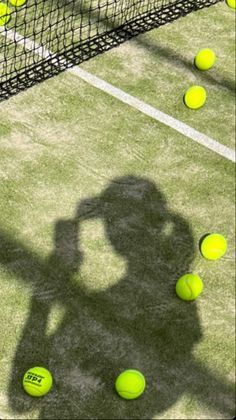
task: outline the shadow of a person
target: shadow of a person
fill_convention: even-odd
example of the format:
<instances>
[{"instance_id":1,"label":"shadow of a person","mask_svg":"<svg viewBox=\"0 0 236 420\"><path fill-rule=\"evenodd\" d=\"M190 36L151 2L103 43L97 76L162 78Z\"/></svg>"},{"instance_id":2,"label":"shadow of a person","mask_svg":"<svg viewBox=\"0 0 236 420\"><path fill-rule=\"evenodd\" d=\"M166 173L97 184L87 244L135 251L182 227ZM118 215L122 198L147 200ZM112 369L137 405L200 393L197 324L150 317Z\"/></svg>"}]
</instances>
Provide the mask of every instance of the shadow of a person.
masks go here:
<instances>
[{"instance_id":1,"label":"shadow of a person","mask_svg":"<svg viewBox=\"0 0 236 420\"><path fill-rule=\"evenodd\" d=\"M179 215L169 210L164 196L154 183L147 179L129 176L113 180L100 196L87 199L79 204L75 216L70 220L58 220L55 229L55 247L48 260L44 261L21 244L15 242L6 234L1 233L0 263L23 280L31 284L33 290L29 313L14 359L9 387L9 402L13 412L21 413L36 407L40 410L38 418L73 419L96 418L100 419L131 418L149 419L173 405L186 392L197 393L206 405L212 405L227 414L232 412L232 403L229 397L230 387L210 374L193 359L193 348L201 340L201 330L197 310L196 302L186 303L176 297L174 287L177 278L190 270L195 251L193 237L189 224ZM125 274L119 282L102 291L87 290L80 278L80 268L84 258L80 243L80 230L84 220L102 219L107 237L114 251L125 260L127 269ZM21 377L28 368L39 364L50 369L55 379L54 391L41 399L33 399L22 392ZM125 368L141 369L147 380L147 389L144 395L131 403L119 398L114 391L114 379ZM64 309L64 315L53 332L49 333L47 329L51 312L56 304ZM206 387L203 392L192 384L194 378L198 384L202 381ZM210 393L207 382L215 390Z\"/></svg>"}]
</instances>

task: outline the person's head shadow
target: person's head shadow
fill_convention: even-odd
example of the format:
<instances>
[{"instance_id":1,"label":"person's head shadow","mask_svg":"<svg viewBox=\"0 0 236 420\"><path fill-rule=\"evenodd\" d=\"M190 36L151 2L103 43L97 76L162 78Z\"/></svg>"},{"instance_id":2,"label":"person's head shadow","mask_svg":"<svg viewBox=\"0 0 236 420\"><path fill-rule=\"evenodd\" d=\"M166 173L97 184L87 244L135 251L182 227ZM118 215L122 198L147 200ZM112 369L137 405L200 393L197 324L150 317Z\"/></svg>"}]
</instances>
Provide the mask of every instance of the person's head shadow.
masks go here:
<instances>
[{"instance_id":1,"label":"person's head shadow","mask_svg":"<svg viewBox=\"0 0 236 420\"><path fill-rule=\"evenodd\" d=\"M133 176L127 176L114 179L99 197L88 199L79 204L75 219L81 223L85 220L94 219L99 219L103 221L106 235L115 253L125 261L127 269L125 274L119 282L102 293L94 294L103 300L103 312L106 308L115 319L118 315L117 322L129 331L132 336L137 335L137 339L144 338L159 346L161 334L168 335L174 323L175 334L173 338L176 344L177 325L182 329L182 315L195 326L184 347L187 352L192 348L194 342L198 341L201 335L195 303L187 304L179 301L175 293L175 282L183 274L191 270L191 263L194 257L195 247L191 229L187 221L169 208L166 198L159 188L150 180Z\"/></svg>"},{"instance_id":2,"label":"person's head shadow","mask_svg":"<svg viewBox=\"0 0 236 420\"><path fill-rule=\"evenodd\" d=\"M14 269L17 275L33 285L33 293L29 313L16 353L12 371L12 379L9 386L9 399L12 410L19 413L36 405L40 410L39 418L143 418L151 418L176 402L189 385L186 374L193 363L192 350L202 337L196 302L187 303L178 299L175 293L175 283L179 276L190 270L195 250L193 236L188 222L178 214L172 211L164 195L152 181L134 176L125 176L113 180L99 196L89 198L79 203L74 217L69 220L59 220L55 227L55 247L46 262L21 247L24 258L30 260L30 269ZM114 252L125 260L127 271L117 283L103 291L92 291L82 285L80 274L81 265L86 259L86 249L81 249L80 230L84 221L97 219L103 221L107 238ZM54 390L48 396L36 401L24 394L21 385L22 374L33 365L43 365L51 370L55 379ZM115 377L123 370L129 368L140 369L147 378L147 390L142 397L132 402L127 402L116 395L114 388ZM56 304L64 310L55 330L47 331L50 315ZM8 251L11 246L8 240Z\"/></svg>"}]
</instances>

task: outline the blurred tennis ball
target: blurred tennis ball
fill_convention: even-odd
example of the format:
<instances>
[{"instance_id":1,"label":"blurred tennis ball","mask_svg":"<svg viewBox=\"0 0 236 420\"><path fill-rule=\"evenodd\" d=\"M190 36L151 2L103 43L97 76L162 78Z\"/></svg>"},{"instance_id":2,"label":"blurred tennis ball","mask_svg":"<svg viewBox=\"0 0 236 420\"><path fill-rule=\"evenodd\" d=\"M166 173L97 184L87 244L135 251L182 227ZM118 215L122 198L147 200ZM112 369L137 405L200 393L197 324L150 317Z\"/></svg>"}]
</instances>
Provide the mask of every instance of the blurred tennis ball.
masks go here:
<instances>
[{"instance_id":1,"label":"blurred tennis ball","mask_svg":"<svg viewBox=\"0 0 236 420\"><path fill-rule=\"evenodd\" d=\"M36 397L40 397L46 395L50 390L52 386L53 382L52 376L50 372L46 369L42 367L35 367L30 369L25 373L25 374L23 378L23 387L26 392L30 395Z\"/></svg>"},{"instance_id":2,"label":"blurred tennis ball","mask_svg":"<svg viewBox=\"0 0 236 420\"><path fill-rule=\"evenodd\" d=\"M211 260L215 260L220 258L226 253L227 249L227 242L223 235L215 233L211 234L208 234L202 241L200 247L202 255L207 259Z\"/></svg>"},{"instance_id":3,"label":"blurred tennis ball","mask_svg":"<svg viewBox=\"0 0 236 420\"><path fill-rule=\"evenodd\" d=\"M199 276L195 274L188 273L183 276L177 281L176 286L176 292L178 296L179 297L184 300L189 301L195 300L201 293L203 289L203 283Z\"/></svg>"},{"instance_id":4,"label":"blurred tennis ball","mask_svg":"<svg viewBox=\"0 0 236 420\"><path fill-rule=\"evenodd\" d=\"M122 398L127 399L129 400L138 398L143 392L145 388L146 384L145 379L141 372L137 371L138 370L128 369L130 370L126 370L119 375L116 380L115 387L117 392Z\"/></svg>"},{"instance_id":5,"label":"blurred tennis ball","mask_svg":"<svg viewBox=\"0 0 236 420\"><path fill-rule=\"evenodd\" d=\"M205 89L201 86L194 85L187 90L184 96L184 101L187 107L191 109L198 109L202 107L205 104L207 95Z\"/></svg>"},{"instance_id":6,"label":"blurred tennis ball","mask_svg":"<svg viewBox=\"0 0 236 420\"><path fill-rule=\"evenodd\" d=\"M16 7L20 7L24 5L27 1L28 0L9 0L12 5Z\"/></svg>"},{"instance_id":7,"label":"blurred tennis ball","mask_svg":"<svg viewBox=\"0 0 236 420\"><path fill-rule=\"evenodd\" d=\"M0 3L0 26L3 26L9 22L11 18L11 11L9 7L4 3Z\"/></svg>"},{"instance_id":8,"label":"blurred tennis ball","mask_svg":"<svg viewBox=\"0 0 236 420\"><path fill-rule=\"evenodd\" d=\"M213 67L214 63L215 65L216 57L214 51L208 48L207 48L199 51L195 57L194 62L195 66L200 70L208 70Z\"/></svg>"},{"instance_id":9,"label":"blurred tennis ball","mask_svg":"<svg viewBox=\"0 0 236 420\"><path fill-rule=\"evenodd\" d=\"M236 0L226 0L227 5L231 8L234 9L236 9Z\"/></svg>"}]
</instances>

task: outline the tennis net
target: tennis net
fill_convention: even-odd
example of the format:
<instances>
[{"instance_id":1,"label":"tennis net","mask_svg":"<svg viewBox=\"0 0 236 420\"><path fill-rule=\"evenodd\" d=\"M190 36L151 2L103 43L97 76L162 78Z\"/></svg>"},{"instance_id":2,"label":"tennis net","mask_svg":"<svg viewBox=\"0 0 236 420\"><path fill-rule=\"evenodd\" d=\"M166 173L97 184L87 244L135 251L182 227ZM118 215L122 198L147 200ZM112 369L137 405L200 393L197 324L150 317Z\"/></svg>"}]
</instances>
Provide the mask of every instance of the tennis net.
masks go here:
<instances>
[{"instance_id":1,"label":"tennis net","mask_svg":"<svg viewBox=\"0 0 236 420\"><path fill-rule=\"evenodd\" d=\"M137 35L174 20L191 12L214 4L223 0L0 0L0 99L5 99L76 64L80 63Z\"/></svg>"}]
</instances>

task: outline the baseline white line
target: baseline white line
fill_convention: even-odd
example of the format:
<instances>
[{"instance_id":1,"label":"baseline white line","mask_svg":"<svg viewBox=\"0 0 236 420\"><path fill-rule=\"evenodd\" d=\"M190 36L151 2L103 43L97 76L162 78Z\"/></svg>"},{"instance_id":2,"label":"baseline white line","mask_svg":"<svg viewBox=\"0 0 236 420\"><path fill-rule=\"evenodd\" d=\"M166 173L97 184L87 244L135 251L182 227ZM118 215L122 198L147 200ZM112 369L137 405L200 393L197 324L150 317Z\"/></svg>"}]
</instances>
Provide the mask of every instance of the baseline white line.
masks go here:
<instances>
[{"instance_id":1,"label":"baseline white line","mask_svg":"<svg viewBox=\"0 0 236 420\"><path fill-rule=\"evenodd\" d=\"M77 76L94 87L99 89L112 96L124 103L129 105L157 121L158 121L173 129L194 141L200 144L233 162L236 162L235 150L223 145L217 141L211 138L188 125L153 107L140 100L103 80L76 66L76 67L68 69L67 71ZM8 30L1 28L0 33L5 33L7 38L15 41L30 50L34 50L36 54L37 54L43 58L56 57L56 54L52 53L43 46L38 45L36 42L24 38L12 30ZM59 60L63 63L66 63L66 59L62 58Z\"/></svg>"}]
</instances>

